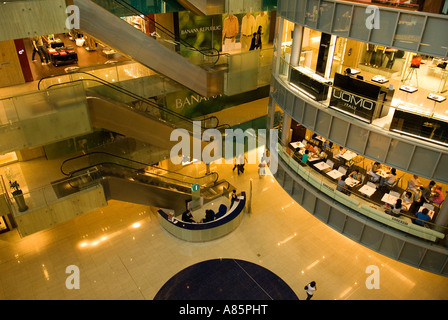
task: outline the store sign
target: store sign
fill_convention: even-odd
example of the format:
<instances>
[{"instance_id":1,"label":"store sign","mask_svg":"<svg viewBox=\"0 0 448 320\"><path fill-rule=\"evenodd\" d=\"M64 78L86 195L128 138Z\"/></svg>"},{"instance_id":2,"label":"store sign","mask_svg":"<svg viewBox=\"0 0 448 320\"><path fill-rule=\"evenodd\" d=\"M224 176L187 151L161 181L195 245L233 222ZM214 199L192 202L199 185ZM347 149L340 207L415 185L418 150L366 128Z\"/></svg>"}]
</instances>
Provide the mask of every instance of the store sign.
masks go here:
<instances>
[{"instance_id":1,"label":"store sign","mask_svg":"<svg viewBox=\"0 0 448 320\"><path fill-rule=\"evenodd\" d=\"M361 97L356 96L348 92L336 89L333 89L332 94L332 98L330 104L335 105L336 104L340 106L341 104L345 107L356 111L360 108L370 111L375 109L376 103L370 100L365 99Z\"/></svg>"},{"instance_id":2,"label":"store sign","mask_svg":"<svg viewBox=\"0 0 448 320\"><path fill-rule=\"evenodd\" d=\"M180 97L175 99L175 109L182 109L186 107L193 107L200 103L204 101L209 101L207 100L218 98L216 97L220 97L223 95L218 95L210 97L207 97L201 96L197 94L191 94L191 95L184 98Z\"/></svg>"}]
</instances>

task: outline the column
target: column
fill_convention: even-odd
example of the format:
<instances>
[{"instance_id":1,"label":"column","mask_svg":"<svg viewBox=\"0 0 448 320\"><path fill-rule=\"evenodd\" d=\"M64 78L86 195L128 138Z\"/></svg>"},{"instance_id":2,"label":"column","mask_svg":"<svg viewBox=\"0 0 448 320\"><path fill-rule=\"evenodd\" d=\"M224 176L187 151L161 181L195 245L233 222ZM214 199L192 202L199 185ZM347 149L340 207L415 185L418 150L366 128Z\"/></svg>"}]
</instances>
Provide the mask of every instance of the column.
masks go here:
<instances>
[{"instance_id":1,"label":"column","mask_svg":"<svg viewBox=\"0 0 448 320\"><path fill-rule=\"evenodd\" d=\"M291 117L288 114L284 113L283 116L282 133L281 140L283 145L287 146L289 142L290 136L291 121Z\"/></svg>"},{"instance_id":2,"label":"column","mask_svg":"<svg viewBox=\"0 0 448 320\"><path fill-rule=\"evenodd\" d=\"M276 49L274 53L275 60L273 64L273 74L278 77L279 72L281 55L282 45L282 37L284 26L284 19L282 18L278 18L278 22L276 26L276 32L274 41L276 45L276 46L273 47Z\"/></svg>"},{"instance_id":3,"label":"column","mask_svg":"<svg viewBox=\"0 0 448 320\"><path fill-rule=\"evenodd\" d=\"M300 57L302 48L303 34L303 26L296 24L294 26L293 35L290 64L293 66L298 66L300 61Z\"/></svg>"},{"instance_id":4,"label":"column","mask_svg":"<svg viewBox=\"0 0 448 320\"><path fill-rule=\"evenodd\" d=\"M448 203L444 203L441 207L436 219L435 222L436 225L435 230L446 234L446 228L447 226L448 228ZM441 228L444 227L445 227L445 228Z\"/></svg>"}]
</instances>

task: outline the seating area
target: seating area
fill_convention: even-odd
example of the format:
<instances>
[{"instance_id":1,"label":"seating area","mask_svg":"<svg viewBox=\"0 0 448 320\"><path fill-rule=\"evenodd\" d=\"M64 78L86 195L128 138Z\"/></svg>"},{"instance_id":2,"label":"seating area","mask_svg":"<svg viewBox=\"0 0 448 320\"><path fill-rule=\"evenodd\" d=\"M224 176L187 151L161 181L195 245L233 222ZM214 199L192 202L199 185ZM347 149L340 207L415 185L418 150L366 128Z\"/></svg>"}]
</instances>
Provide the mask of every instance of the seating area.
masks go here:
<instances>
[{"instance_id":1,"label":"seating area","mask_svg":"<svg viewBox=\"0 0 448 320\"><path fill-rule=\"evenodd\" d=\"M289 158L288 163L292 168L301 168L297 172L306 178L309 183L344 205L383 223L390 225L397 229L410 233L419 237L433 241L439 238L443 238L445 234L432 230L440 205L423 201L420 193L415 192L408 189L408 182L403 181L406 173L398 173L396 169L372 161L343 148L325 142L317 143L312 139L309 141L303 140L299 143L291 143L284 149L285 157ZM423 226L415 222L422 222L417 216L417 212L421 212L423 208L428 208L431 220L423 222ZM306 163L301 159L306 150L311 150ZM393 210L399 198L403 204L401 209ZM408 191L411 195L405 204L404 199ZM295 161L299 166L293 165ZM331 187L334 191L330 192Z\"/></svg>"},{"instance_id":2,"label":"seating area","mask_svg":"<svg viewBox=\"0 0 448 320\"><path fill-rule=\"evenodd\" d=\"M194 210L192 215L193 221L189 222L183 221L181 216L174 217L170 211L163 209L158 209L159 217L159 221L165 230L177 237L185 241L200 242L214 240L219 238L231 232L237 228L242 220L246 205L246 192L241 192L231 209L227 206L229 199L223 195L218 202L211 202L206 204L200 208ZM205 213L210 210L215 211L214 219L206 222L202 219L206 217ZM215 212L216 207L219 209Z\"/></svg>"}]
</instances>

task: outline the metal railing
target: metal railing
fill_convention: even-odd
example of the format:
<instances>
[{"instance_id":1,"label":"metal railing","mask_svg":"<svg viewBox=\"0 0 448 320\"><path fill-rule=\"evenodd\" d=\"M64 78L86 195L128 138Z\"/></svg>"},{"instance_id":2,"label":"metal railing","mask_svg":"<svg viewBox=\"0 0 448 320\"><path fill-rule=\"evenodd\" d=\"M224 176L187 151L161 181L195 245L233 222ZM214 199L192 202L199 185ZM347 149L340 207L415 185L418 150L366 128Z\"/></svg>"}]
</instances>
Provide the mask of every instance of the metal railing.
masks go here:
<instances>
[{"instance_id":1,"label":"metal railing","mask_svg":"<svg viewBox=\"0 0 448 320\"><path fill-rule=\"evenodd\" d=\"M350 186L340 187L337 191L338 185L336 181L328 176L324 172L320 172L311 168L311 166L303 162L301 158L294 153L288 146L285 146L279 139L278 143L279 157L287 157L286 163L293 169L300 171L300 176L305 180L312 185L318 185L321 190L330 191L325 193L330 196L336 201L339 200L334 196L338 193L348 195L354 201L350 208L362 214L363 213L360 207L363 204L376 210L383 212L387 211L387 206L383 203L375 201L359 192L358 189L367 183L367 178L359 183L356 187L348 187ZM430 230L438 230L445 235L448 234L448 227L436 224L432 222L424 221L419 219L410 212L401 212L400 215L402 220L411 224L419 220L423 222Z\"/></svg>"},{"instance_id":2,"label":"metal railing","mask_svg":"<svg viewBox=\"0 0 448 320\"><path fill-rule=\"evenodd\" d=\"M200 177L195 177L183 174L156 166L105 152L93 152L70 158L62 162L60 170L65 176L72 177L79 173L85 171L89 168L106 164L122 166L130 170L135 170L141 173L163 179L171 179L173 183L176 182L188 183L190 185L197 183L202 186L214 184L219 180L219 174L215 171Z\"/></svg>"},{"instance_id":3,"label":"metal railing","mask_svg":"<svg viewBox=\"0 0 448 320\"><path fill-rule=\"evenodd\" d=\"M193 120L171 110L160 106L150 99L145 98L117 85L104 80L96 76L86 72L76 72L71 74L67 82L60 82L49 85L47 88L57 88L68 84L81 83L86 90L88 89L101 94L106 97L111 98L129 105L129 102L137 102L140 104L139 108L144 110L152 116L158 116L160 120L167 121L174 124L183 126L187 130L191 131L193 123ZM229 127L227 124L219 125L219 119L215 116L205 116L201 119L197 119L201 122L201 129L207 129L211 128L221 130ZM38 88L45 87L45 83L49 79L56 78L60 79L61 75L52 75L41 79L38 84ZM147 108L142 108L142 104L146 107ZM136 109L135 107L131 107L132 109Z\"/></svg>"}]
</instances>

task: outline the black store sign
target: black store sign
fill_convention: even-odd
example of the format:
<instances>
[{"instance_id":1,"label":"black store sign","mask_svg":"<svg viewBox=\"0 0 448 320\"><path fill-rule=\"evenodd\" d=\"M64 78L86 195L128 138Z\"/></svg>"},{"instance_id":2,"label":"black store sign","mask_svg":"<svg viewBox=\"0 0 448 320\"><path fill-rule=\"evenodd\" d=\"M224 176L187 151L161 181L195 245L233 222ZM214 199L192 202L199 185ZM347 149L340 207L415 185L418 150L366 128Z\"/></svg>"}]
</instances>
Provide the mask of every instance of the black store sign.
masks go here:
<instances>
[{"instance_id":1,"label":"black store sign","mask_svg":"<svg viewBox=\"0 0 448 320\"><path fill-rule=\"evenodd\" d=\"M346 112L371 122L375 113L378 98L381 88L373 84L368 83L358 79L336 73L334 80L334 87L332 90L330 102L330 106L335 107Z\"/></svg>"}]
</instances>

